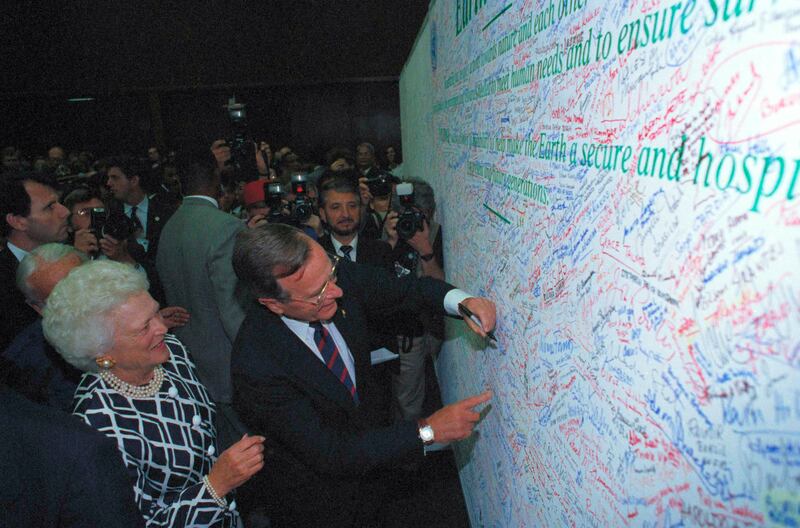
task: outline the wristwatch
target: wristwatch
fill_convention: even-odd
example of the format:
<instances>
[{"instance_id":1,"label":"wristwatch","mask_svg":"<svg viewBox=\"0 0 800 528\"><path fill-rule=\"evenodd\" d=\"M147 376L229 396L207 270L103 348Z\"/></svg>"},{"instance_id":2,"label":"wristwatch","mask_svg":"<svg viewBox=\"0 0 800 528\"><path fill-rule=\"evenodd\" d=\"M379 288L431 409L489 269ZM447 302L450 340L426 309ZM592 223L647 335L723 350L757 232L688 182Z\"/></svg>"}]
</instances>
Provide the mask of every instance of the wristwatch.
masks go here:
<instances>
[{"instance_id":1,"label":"wristwatch","mask_svg":"<svg viewBox=\"0 0 800 528\"><path fill-rule=\"evenodd\" d=\"M430 445L434 443L434 430L423 417L418 420L418 430L419 432L418 437L422 440L424 445Z\"/></svg>"}]
</instances>

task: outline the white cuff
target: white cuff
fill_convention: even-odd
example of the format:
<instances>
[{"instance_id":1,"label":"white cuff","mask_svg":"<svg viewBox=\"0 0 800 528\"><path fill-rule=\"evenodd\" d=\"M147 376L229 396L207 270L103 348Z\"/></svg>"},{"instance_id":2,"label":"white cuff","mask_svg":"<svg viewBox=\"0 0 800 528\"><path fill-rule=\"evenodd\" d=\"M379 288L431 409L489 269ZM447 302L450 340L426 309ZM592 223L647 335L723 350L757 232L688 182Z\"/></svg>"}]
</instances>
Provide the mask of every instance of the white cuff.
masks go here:
<instances>
[{"instance_id":1,"label":"white cuff","mask_svg":"<svg viewBox=\"0 0 800 528\"><path fill-rule=\"evenodd\" d=\"M447 293L444 299L444 308L447 314L452 315L460 315L457 305L467 299L475 296L456 288Z\"/></svg>"}]
</instances>

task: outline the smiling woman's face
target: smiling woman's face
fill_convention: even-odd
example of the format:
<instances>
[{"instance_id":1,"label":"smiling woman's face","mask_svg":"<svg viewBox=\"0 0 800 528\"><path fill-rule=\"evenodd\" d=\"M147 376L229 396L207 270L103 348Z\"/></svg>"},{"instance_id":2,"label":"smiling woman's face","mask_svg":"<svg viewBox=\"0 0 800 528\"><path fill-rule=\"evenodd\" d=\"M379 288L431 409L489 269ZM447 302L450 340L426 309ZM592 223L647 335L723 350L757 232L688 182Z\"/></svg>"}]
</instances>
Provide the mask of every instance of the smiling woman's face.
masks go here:
<instances>
[{"instance_id":1,"label":"smiling woman's face","mask_svg":"<svg viewBox=\"0 0 800 528\"><path fill-rule=\"evenodd\" d=\"M159 305L145 290L132 296L123 304L114 310L109 316L114 322L114 335L111 350L107 353L116 363L115 370L126 371L141 375L145 375L153 370L156 366L169 360L169 351L163 339L167 329L159 311Z\"/></svg>"}]
</instances>

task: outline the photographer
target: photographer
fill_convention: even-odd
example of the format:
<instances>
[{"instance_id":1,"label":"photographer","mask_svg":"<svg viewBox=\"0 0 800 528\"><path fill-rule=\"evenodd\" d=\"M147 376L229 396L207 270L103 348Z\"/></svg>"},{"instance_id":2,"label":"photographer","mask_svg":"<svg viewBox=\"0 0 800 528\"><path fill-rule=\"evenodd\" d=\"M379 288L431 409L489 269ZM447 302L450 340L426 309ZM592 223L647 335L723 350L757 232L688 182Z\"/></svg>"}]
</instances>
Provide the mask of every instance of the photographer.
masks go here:
<instances>
[{"instance_id":1,"label":"photographer","mask_svg":"<svg viewBox=\"0 0 800 528\"><path fill-rule=\"evenodd\" d=\"M433 190L427 183L415 180L397 186L397 195L393 201L393 210L387 216L384 225L386 239L393 248L394 267L397 276L431 277L444 281L441 227L433 219L436 207ZM400 312L393 317L405 322L398 334L398 347L400 351L400 372L393 375L392 385L395 402L403 419L416 419L422 415L425 396L425 365L428 355L437 353L443 340L444 324L441 316L408 312Z\"/></svg>"},{"instance_id":2,"label":"photographer","mask_svg":"<svg viewBox=\"0 0 800 528\"><path fill-rule=\"evenodd\" d=\"M378 239L382 238L384 230L384 225L391 207L391 198L400 179L387 172L376 169L371 172L369 177L362 176L359 180L362 202L365 206L364 216L364 222L362 233L365 238Z\"/></svg>"},{"instance_id":3,"label":"photographer","mask_svg":"<svg viewBox=\"0 0 800 528\"><path fill-rule=\"evenodd\" d=\"M95 218L101 215L105 225L107 210L99 194L87 188L78 188L67 194L63 200L64 206L70 211L69 222L71 239L74 247L85 254L96 257L102 254L108 259L139 266L128 250L128 239L118 240L107 232L97 232L103 229L92 225L93 211L95 211ZM130 223L121 218L116 218L122 225L118 228L112 228L116 235ZM133 229L132 224L128 228Z\"/></svg>"},{"instance_id":4,"label":"photographer","mask_svg":"<svg viewBox=\"0 0 800 528\"><path fill-rule=\"evenodd\" d=\"M94 259L103 258L132 265L146 275L150 284L150 294L164 305L163 293L154 262L148 260L143 249L135 239L136 227L133 221L121 211L114 212L107 208L97 192L86 188L72 190L63 200L64 206L70 211L69 222L71 239L74 247ZM181 311L180 319L185 311ZM169 314L175 313L174 308Z\"/></svg>"},{"instance_id":5,"label":"photographer","mask_svg":"<svg viewBox=\"0 0 800 528\"><path fill-rule=\"evenodd\" d=\"M244 185L244 203L247 215L246 224L251 228L270 223L284 223L298 227L302 229L315 240L322 234L321 220L317 214L312 196L316 198L316 190L314 186L307 183L304 175L294 175L291 188L292 192L288 192L286 186L277 182L273 183L265 180L257 180Z\"/></svg>"},{"instance_id":6,"label":"photographer","mask_svg":"<svg viewBox=\"0 0 800 528\"><path fill-rule=\"evenodd\" d=\"M227 180L251 181L257 178L262 178L272 177L267 160L271 155L268 144L262 142L262 148L252 140L245 140L236 148L232 148L231 142L221 138L213 141L210 148L216 167L220 170ZM250 143L252 147L252 157L250 153Z\"/></svg>"},{"instance_id":7,"label":"photographer","mask_svg":"<svg viewBox=\"0 0 800 528\"><path fill-rule=\"evenodd\" d=\"M433 190L427 183L411 179L407 183L413 187L413 204L405 205L401 204L401 196L395 196L392 209L387 215L384 225L386 240L392 246L398 273L409 274L416 272L416 276L427 276L444 280L442 242L440 225L432 220L436 207ZM402 222L399 231L397 222Z\"/></svg>"}]
</instances>

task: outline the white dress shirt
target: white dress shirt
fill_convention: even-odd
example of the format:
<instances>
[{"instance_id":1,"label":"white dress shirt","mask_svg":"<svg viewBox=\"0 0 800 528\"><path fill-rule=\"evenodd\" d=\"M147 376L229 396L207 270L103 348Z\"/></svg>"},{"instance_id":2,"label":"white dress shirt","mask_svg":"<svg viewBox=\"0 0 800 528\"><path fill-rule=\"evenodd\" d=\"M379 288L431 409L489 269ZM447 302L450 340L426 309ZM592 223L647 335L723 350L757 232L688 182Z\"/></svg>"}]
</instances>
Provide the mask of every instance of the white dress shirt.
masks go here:
<instances>
[{"instance_id":1,"label":"white dress shirt","mask_svg":"<svg viewBox=\"0 0 800 528\"><path fill-rule=\"evenodd\" d=\"M314 330L307 321L302 321L289 318L282 316L281 319L294 334L304 342L307 346L324 365L325 363L314 339ZM333 339L341 357L344 362L353 385L357 387L355 375L354 361L350 350L334 323L320 321Z\"/></svg>"},{"instance_id":2,"label":"white dress shirt","mask_svg":"<svg viewBox=\"0 0 800 528\"><path fill-rule=\"evenodd\" d=\"M341 246L345 245L340 242L331 234L331 240L336 254L342 257L348 258L341 250ZM356 262L357 254L358 236L357 234L349 244L352 248L352 250L349 257L353 262Z\"/></svg>"},{"instance_id":3,"label":"white dress shirt","mask_svg":"<svg viewBox=\"0 0 800 528\"><path fill-rule=\"evenodd\" d=\"M142 226L142 230L141 237L137 237L137 242L147 251L149 243L146 237L147 229L147 223L149 203L149 197L145 196L143 200L138 204L136 205L137 209L137 217ZM133 206L126 203L124 205L124 214L130 218L131 216Z\"/></svg>"},{"instance_id":4,"label":"white dress shirt","mask_svg":"<svg viewBox=\"0 0 800 528\"><path fill-rule=\"evenodd\" d=\"M307 321L301 321L281 316L281 319L286 325L309 349L324 365L325 362L314 340L314 330ZM334 323L330 322L322 322L323 326L327 329L335 344L344 362L354 386L357 387L355 373L353 356L343 337L339 332ZM443 304L446 311L449 315L459 315L458 308L458 304L466 299L474 296L456 288L448 292L445 297Z\"/></svg>"},{"instance_id":5,"label":"white dress shirt","mask_svg":"<svg viewBox=\"0 0 800 528\"><path fill-rule=\"evenodd\" d=\"M21 262L23 258L30 253L16 246L12 243L7 241L6 243L8 248L19 262Z\"/></svg>"}]
</instances>

